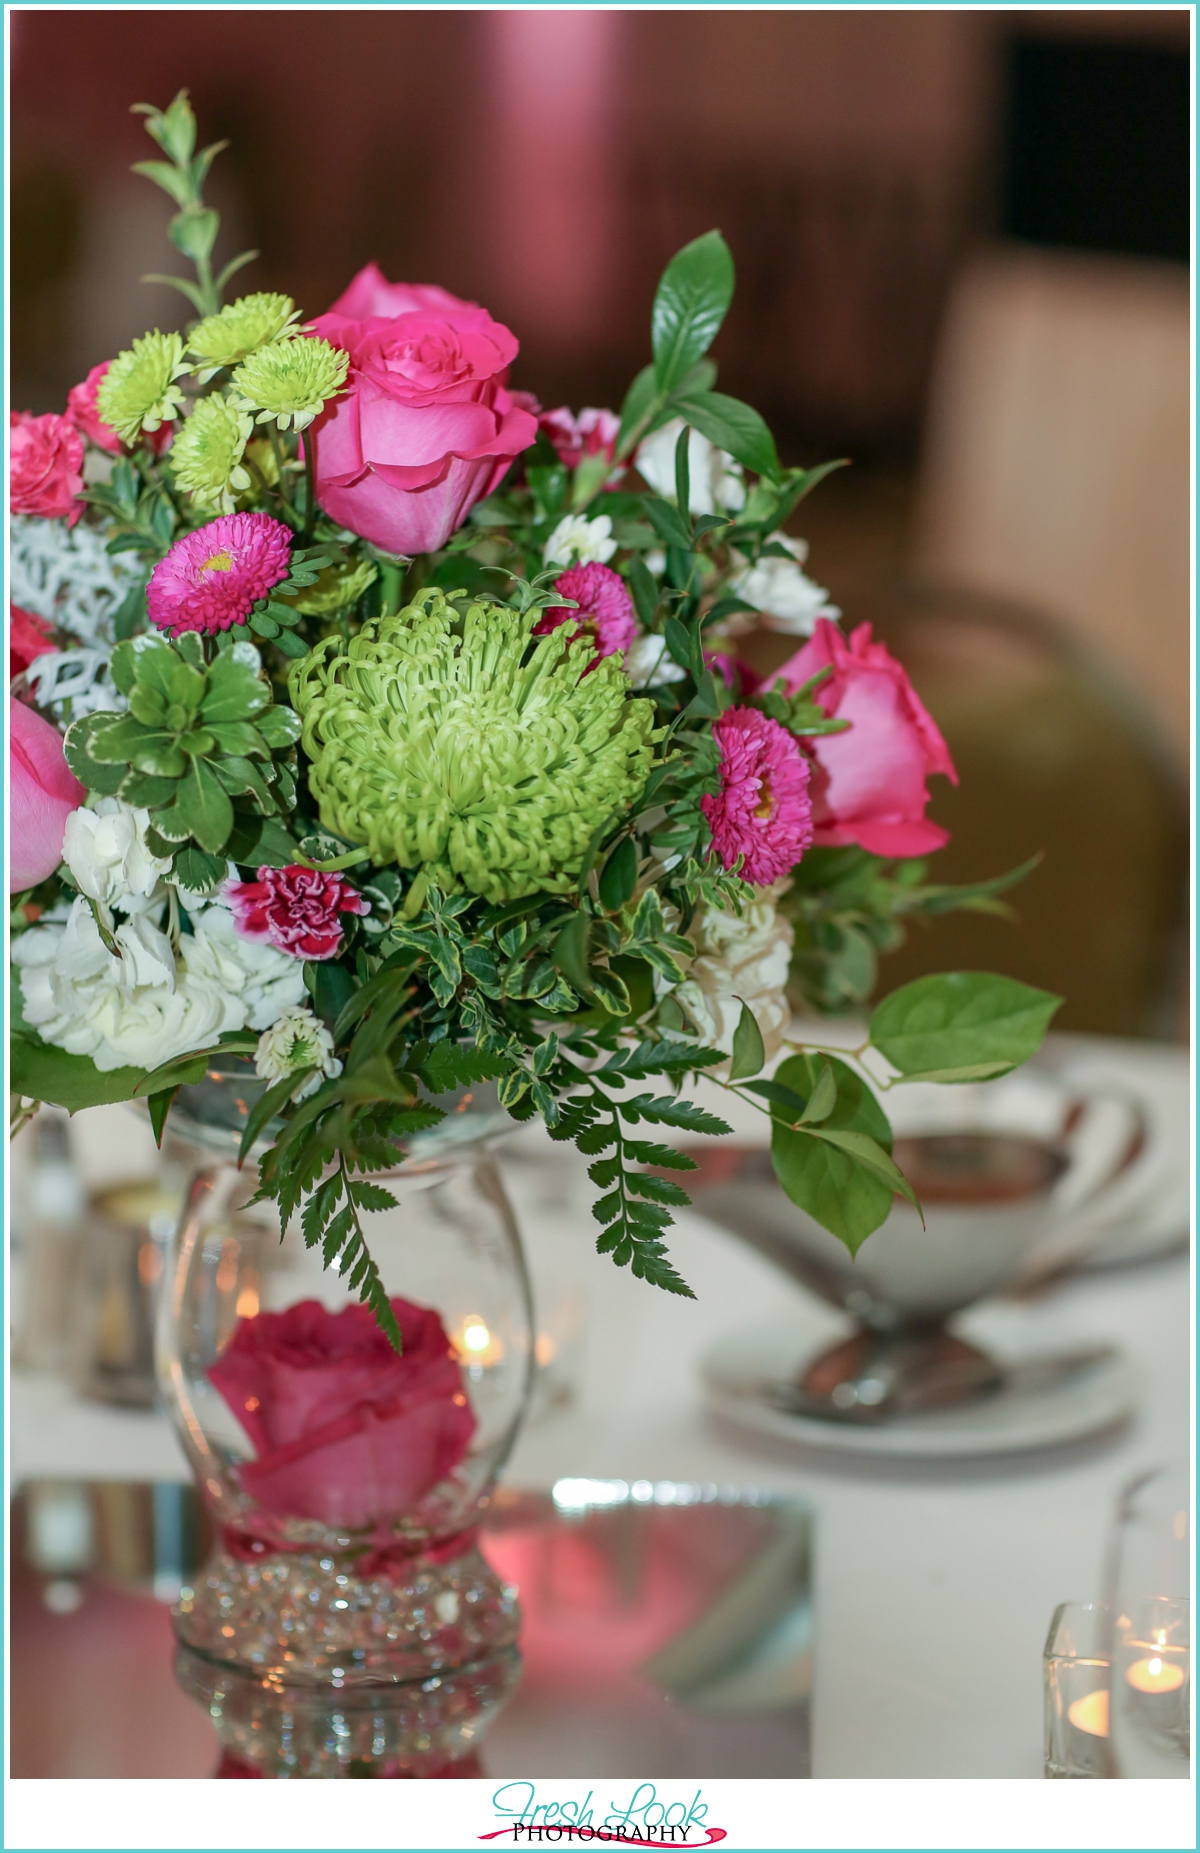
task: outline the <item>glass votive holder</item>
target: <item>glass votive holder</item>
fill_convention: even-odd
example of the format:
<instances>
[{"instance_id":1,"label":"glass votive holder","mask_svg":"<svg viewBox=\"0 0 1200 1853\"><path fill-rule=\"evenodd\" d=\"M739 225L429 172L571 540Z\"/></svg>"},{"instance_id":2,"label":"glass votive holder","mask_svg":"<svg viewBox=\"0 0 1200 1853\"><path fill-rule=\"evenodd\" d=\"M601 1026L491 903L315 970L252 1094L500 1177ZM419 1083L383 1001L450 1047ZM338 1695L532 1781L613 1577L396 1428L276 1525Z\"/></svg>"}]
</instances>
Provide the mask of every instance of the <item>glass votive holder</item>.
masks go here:
<instances>
[{"instance_id":1,"label":"glass votive holder","mask_svg":"<svg viewBox=\"0 0 1200 1853\"><path fill-rule=\"evenodd\" d=\"M1190 1601L1186 1598L1153 1597L1132 1599L1121 1596L1113 1631L1112 1665L1113 1709L1112 1727L1115 1774L1124 1778L1184 1778L1190 1773Z\"/></svg>"},{"instance_id":2,"label":"glass votive holder","mask_svg":"<svg viewBox=\"0 0 1200 1853\"><path fill-rule=\"evenodd\" d=\"M1065 1602L1054 1610L1043 1653L1044 1725L1044 1776L1049 1779L1106 1778L1108 1774L1111 1618L1107 1605L1099 1603Z\"/></svg>"}]
</instances>

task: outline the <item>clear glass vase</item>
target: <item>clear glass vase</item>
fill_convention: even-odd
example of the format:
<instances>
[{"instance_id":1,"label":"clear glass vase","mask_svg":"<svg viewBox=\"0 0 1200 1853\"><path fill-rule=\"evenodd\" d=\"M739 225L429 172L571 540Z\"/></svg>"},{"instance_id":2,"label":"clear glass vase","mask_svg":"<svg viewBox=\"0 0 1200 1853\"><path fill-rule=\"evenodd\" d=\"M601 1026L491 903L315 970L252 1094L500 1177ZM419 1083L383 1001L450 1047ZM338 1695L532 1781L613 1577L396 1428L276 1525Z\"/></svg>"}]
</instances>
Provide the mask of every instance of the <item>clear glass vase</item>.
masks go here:
<instances>
[{"instance_id":1,"label":"clear glass vase","mask_svg":"<svg viewBox=\"0 0 1200 1853\"><path fill-rule=\"evenodd\" d=\"M207 1701L225 1748L242 1760L256 1746L266 1775L417 1774L430 1755L430 1725L444 1763L456 1742L468 1746L517 1679L517 1593L493 1572L477 1550L476 1529L527 1407L533 1366L531 1295L518 1232L485 1136L496 1122L486 1103L464 1095L446 1122L377 1177L398 1206L362 1215L364 1233L401 1326L405 1349L398 1357L355 1292L305 1243L299 1214L282 1237L273 1203L255 1203L256 1167L236 1165L238 1126L254 1102L257 1084L236 1071L182 1091L171 1126L201 1149L161 1296L158 1335L159 1383L214 1523L215 1549L174 1610L185 1688ZM297 1704L310 1721L298 1750Z\"/></svg>"}]
</instances>

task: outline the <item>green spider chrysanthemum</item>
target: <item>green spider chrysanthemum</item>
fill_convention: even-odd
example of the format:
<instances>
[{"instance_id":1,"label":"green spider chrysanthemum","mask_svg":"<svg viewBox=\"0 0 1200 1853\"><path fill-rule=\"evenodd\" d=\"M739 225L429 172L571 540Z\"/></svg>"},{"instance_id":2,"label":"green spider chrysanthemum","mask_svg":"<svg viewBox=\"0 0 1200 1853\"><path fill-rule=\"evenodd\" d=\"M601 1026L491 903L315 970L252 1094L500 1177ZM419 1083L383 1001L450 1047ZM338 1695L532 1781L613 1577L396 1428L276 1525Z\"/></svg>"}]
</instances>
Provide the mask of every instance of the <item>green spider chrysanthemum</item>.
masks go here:
<instances>
[{"instance_id":1,"label":"green spider chrysanthemum","mask_svg":"<svg viewBox=\"0 0 1200 1853\"><path fill-rule=\"evenodd\" d=\"M250 488L252 480L242 461L246 445L254 430L252 416L242 407L214 394L199 401L175 437L171 458L176 482L197 502L226 514L233 513L237 496Z\"/></svg>"},{"instance_id":2,"label":"green spider chrysanthemum","mask_svg":"<svg viewBox=\"0 0 1200 1853\"><path fill-rule=\"evenodd\" d=\"M461 888L495 902L574 890L588 845L607 819L615 820L643 789L653 756L654 710L650 701L629 698L629 682L616 655L597 660L589 643L570 639L567 626L533 639L538 614L478 602L461 619L440 590L429 589L402 612L367 622L350 642L329 638L293 667L288 683L310 765L308 782L324 825L348 842L365 845L375 863L423 869L430 881L448 892Z\"/></svg>"},{"instance_id":3,"label":"green spider chrysanthemum","mask_svg":"<svg viewBox=\"0 0 1200 1853\"><path fill-rule=\"evenodd\" d=\"M292 299L287 295L262 292L242 297L216 314L206 318L191 332L188 343L190 352L204 363L198 377L203 384L222 367L236 365L264 346L284 338L299 318Z\"/></svg>"},{"instance_id":4,"label":"green spider chrysanthemum","mask_svg":"<svg viewBox=\"0 0 1200 1853\"><path fill-rule=\"evenodd\" d=\"M242 362L233 374L233 389L258 411L257 423L264 423L274 419L280 429L304 430L344 384L348 365L348 355L321 338L300 336L266 346Z\"/></svg>"},{"instance_id":5,"label":"green spider chrysanthemum","mask_svg":"<svg viewBox=\"0 0 1200 1853\"><path fill-rule=\"evenodd\" d=\"M142 431L154 432L165 422L177 417L184 391L174 381L190 370L184 358L183 340L178 333L163 334L156 330L140 338L113 360L99 386L96 409L102 422L115 430L125 444L134 444Z\"/></svg>"}]
</instances>

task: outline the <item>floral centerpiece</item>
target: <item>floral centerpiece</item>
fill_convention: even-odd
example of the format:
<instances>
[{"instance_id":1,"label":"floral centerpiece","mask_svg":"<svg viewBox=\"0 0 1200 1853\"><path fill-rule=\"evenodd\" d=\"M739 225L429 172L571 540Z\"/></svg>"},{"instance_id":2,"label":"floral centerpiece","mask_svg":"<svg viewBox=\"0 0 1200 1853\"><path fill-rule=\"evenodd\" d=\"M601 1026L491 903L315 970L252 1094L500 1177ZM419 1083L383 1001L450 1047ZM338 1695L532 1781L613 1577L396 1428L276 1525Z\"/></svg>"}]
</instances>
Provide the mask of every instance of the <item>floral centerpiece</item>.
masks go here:
<instances>
[{"instance_id":1,"label":"floral centerpiece","mask_svg":"<svg viewBox=\"0 0 1200 1853\"><path fill-rule=\"evenodd\" d=\"M395 1201L373 1178L442 1117L446 1095L488 1081L515 1121L535 1116L590 1158L600 1251L654 1285L688 1294L664 1241L691 1161L672 1139L728 1129L687 1087L707 1075L769 1114L775 1167L788 1196L854 1250L911 1188L891 1158L885 1088L917 1078L953 1083L1005 1073L1035 1049L1059 1000L990 973L930 976L881 1000L858 1052L789 1043L790 993L820 1010L861 1002L906 916L960 906L992 909L1011 876L957 891L928 882L924 860L946 837L926 816L929 775L956 776L945 742L900 665L864 625L847 636L786 524L830 469L785 466L760 415L717 389L709 349L732 299L734 264L717 231L690 243L667 267L652 307L651 357L620 409L548 410L508 384L519 341L482 308L434 286L389 283L373 264L312 321L282 294L223 295L247 253L213 271L219 219L202 194L216 146L201 150L184 92L164 111L139 105L162 156L138 167L175 202L169 237L196 273L170 280L195 314L183 332L150 331L72 390L64 414L12 415L11 819L13 1082L20 1110L145 1098L160 1139L174 1100L217 1060L250 1064L262 1087L243 1128L242 1154L259 1151L259 1189L349 1281L399 1351L402 1327L370 1254L369 1215ZM796 638L796 654L764 682L740 659L739 639L757 623Z\"/></svg>"}]
</instances>

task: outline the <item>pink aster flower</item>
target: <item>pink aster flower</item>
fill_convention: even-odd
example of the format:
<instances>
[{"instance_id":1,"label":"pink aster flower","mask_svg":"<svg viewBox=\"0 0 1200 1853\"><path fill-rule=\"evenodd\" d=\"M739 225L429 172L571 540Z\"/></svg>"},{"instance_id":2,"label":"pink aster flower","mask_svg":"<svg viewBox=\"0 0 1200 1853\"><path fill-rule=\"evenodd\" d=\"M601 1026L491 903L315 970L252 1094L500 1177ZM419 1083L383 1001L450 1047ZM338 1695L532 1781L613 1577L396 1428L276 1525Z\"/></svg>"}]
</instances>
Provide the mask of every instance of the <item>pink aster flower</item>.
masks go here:
<instances>
[{"instance_id":1,"label":"pink aster flower","mask_svg":"<svg viewBox=\"0 0 1200 1853\"><path fill-rule=\"evenodd\" d=\"M244 622L256 602L289 574L291 532L283 523L263 513L253 512L220 517L179 540L152 572L147 591L148 613L154 625L175 637L186 631L215 633Z\"/></svg>"},{"instance_id":2,"label":"pink aster flower","mask_svg":"<svg viewBox=\"0 0 1200 1853\"><path fill-rule=\"evenodd\" d=\"M736 707L726 711L713 727L720 752L720 789L716 795L703 797L700 804L712 831L714 847L727 870L742 856L741 878L756 886L768 886L783 877L800 861L813 836L808 763L795 739L783 726L752 708Z\"/></svg>"},{"instance_id":3,"label":"pink aster flower","mask_svg":"<svg viewBox=\"0 0 1200 1853\"><path fill-rule=\"evenodd\" d=\"M535 626L535 635L546 635L570 619L576 622L581 635L588 637L595 647L595 659L629 648L638 630L630 594L619 573L602 563L591 563L567 569L555 581L555 591L573 600L577 608L555 606L546 608Z\"/></svg>"},{"instance_id":4,"label":"pink aster flower","mask_svg":"<svg viewBox=\"0 0 1200 1853\"><path fill-rule=\"evenodd\" d=\"M231 907L239 933L248 940L270 943L276 949L302 959L321 961L333 958L340 948L343 932L340 914L366 915L371 911L369 903L337 874L310 869L299 864L280 868L260 866L257 882L226 881L220 893Z\"/></svg>"}]
</instances>

